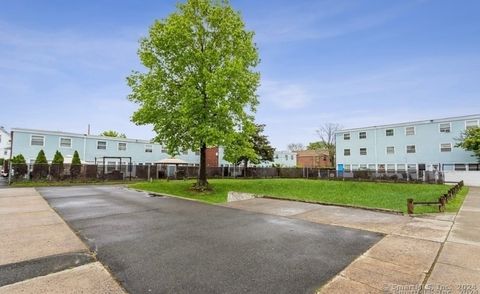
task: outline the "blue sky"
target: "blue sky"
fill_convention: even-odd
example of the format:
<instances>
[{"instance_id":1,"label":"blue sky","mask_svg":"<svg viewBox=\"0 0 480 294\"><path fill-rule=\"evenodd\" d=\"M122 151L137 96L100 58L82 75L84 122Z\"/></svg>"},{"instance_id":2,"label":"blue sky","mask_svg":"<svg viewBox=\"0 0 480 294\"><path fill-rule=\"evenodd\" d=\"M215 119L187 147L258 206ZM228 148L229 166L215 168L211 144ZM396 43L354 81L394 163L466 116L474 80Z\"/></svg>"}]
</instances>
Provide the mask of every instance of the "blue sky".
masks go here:
<instances>
[{"instance_id":1,"label":"blue sky","mask_svg":"<svg viewBox=\"0 0 480 294\"><path fill-rule=\"evenodd\" d=\"M412 1L344 1L340 0L274 1L234 0L231 4L241 12L249 29L256 32L255 40L260 50L262 85L258 92L261 101L256 120L267 125L266 132L276 149L285 149L287 144L293 142L307 143L318 139L314 131L324 122L335 122L347 127L354 127L480 113L480 1ZM0 125L85 133L90 122L93 134L112 128L134 138L152 138L149 126L136 126L128 119L137 106L125 99L129 91L124 78L133 70L142 70L136 54L139 38L145 35L154 19L165 17L175 9L175 1L106 1L25 1L3 1L0 12Z\"/></svg>"}]
</instances>

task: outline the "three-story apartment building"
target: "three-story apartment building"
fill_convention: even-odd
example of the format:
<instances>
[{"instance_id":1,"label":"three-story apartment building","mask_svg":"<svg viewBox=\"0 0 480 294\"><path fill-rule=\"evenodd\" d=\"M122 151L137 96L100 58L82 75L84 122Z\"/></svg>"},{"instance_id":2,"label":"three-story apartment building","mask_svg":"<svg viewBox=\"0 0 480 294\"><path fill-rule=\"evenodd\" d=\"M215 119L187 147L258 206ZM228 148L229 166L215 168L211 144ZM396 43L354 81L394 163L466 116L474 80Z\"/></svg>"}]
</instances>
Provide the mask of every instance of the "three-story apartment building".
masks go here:
<instances>
[{"instance_id":1,"label":"three-story apartment building","mask_svg":"<svg viewBox=\"0 0 480 294\"><path fill-rule=\"evenodd\" d=\"M358 170L372 170L380 172L416 172L428 170L451 171L458 171L479 170L478 160L472 153L461 148L455 147L462 133L468 128L480 126L480 115L470 115L466 116L445 118L386 125L342 130L336 133L336 148L337 170L346 172Z\"/></svg>"}]
</instances>

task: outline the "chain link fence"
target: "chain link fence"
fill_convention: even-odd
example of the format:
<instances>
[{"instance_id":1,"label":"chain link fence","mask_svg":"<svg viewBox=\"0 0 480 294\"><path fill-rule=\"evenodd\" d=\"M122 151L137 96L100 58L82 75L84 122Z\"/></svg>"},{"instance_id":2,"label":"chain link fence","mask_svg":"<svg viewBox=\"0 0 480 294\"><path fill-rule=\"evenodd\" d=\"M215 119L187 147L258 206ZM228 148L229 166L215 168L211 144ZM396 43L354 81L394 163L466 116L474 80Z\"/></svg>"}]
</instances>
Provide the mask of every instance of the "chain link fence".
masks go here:
<instances>
[{"instance_id":1,"label":"chain link fence","mask_svg":"<svg viewBox=\"0 0 480 294\"><path fill-rule=\"evenodd\" d=\"M110 165L90 164L76 165L66 164L62 165L48 164L22 164L18 165L12 164L10 172L10 181L70 181L74 180L85 181L113 181L136 180L165 179L195 179L199 172L199 166L167 165L140 165L120 164ZM436 171L428 171L382 172L367 170L341 172L334 169L316 168L284 168L262 167L224 166L226 167L207 167L207 178L248 178L253 179L286 178L321 179L351 181L399 182L428 183L444 183L443 173Z\"/></svg>"}]
</instances>

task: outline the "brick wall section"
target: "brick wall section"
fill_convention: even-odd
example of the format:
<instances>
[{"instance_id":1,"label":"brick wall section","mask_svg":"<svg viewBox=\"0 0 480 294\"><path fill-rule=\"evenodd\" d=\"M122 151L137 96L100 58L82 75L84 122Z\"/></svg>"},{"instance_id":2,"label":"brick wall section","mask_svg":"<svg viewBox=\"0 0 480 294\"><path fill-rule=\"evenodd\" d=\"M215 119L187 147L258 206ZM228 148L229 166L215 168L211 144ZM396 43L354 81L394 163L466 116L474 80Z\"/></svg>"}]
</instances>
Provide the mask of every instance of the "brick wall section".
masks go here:
<instances>
[{"instance_id":1,"label":"brick wall section","mask_svg":"<svg viewBox=\"0 0 480 294\"><path fill-rule=\"evenodd\" d=\"M303 151L297 151L297 166L301 167L320 168L327 168L332 166L329 156L328 151L324 150L307 150Z\"/></svg>"},{"instance_id":2,"label":"brick wall section","mask_svg":"<svg viewBox=\"0 0 480 294\"><path fill-rule=\"evenodd\" d=\"M217 167L219 166L218 153L218 147L210 147L212 148L207 148L206 153L206 161L207 167Z\"/></svg>"}]
</instances>

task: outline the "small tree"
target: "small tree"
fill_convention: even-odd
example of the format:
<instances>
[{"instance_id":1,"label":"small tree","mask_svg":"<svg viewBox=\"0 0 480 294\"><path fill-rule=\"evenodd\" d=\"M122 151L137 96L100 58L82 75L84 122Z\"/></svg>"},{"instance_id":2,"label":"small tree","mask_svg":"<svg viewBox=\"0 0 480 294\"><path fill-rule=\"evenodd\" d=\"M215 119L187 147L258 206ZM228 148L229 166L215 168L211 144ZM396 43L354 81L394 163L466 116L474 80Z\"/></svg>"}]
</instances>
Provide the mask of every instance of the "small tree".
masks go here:
<instances>
[{"instance_id":1,"label":"small tree","mask_svg":"<svg viewBox=\"0 0 480 294\"><path fill-rule=\"evenodd\" d=\"M99 135L102 136L109 137L126 138L126 135L113 130L108 130L103 132Z\"/></svg>"},{"instance_id":2,"label":"small tree","mask_svg":"<svg viewBox=\"0 0 480 294\"><path fill-rule=\"evenodd\" d=\"M52 161L50 172L51 176L57 179L60 179L62 172L63 174L64 166L64 158L62 154L57 150Z\"/></svg>"},{"instance_id":3,"label":"small tree","mask_svg":"<svg viewBox=\"0 0 480 294\"><path fill-rule=\"evenodd\" d=\"M70 168L70 173L72 178L76 178L80 175L81 169L81 162L78 151L76 150L75 150Z\"/></svg>"},{"instance_id":4,"label":"small tree","mask_svg":"<svg viewBox=\"0 0 480 294\"><path fill-rule=\"evenodd\" d=\"M320 137L320 142L326 147L324 148L328 150L329 156L330 161L333 166L336 166L335 159L336 146L335 143L335 133L343 128L342 127L341 125L336 123L325 123L316 131L319 137Z\"/></svg>"},{"instance_id":5,"label":"small tree","mask_svg":"<svg viewBox=\"0 0 480 294\"><path fill-rule=\"evenodd\" d=\"M477 128L469 128L463 133L459 139L456 139L460 142L456 144L456 147L460 147L468 151L470 151L474 153L473 157L475 155L480 163L480 128L476 127Z\"/></svg>"},{"instance_id":6,"label":"small tree","mask_svg":"<svg viewBox=\"0 0 480 294\"><path fill-rule=\"evenodd\" d=\"M320 150L327 149L324 143L320 141L315 141L317 142L312 142L308 144L307 149L308 150Z\"/></svg>"},{"instance_id":7,"label":"small tree","mask_svg":"<svg viewBox=\"0 0 480 294\"><path fill-rule=\"evenodd\" d=\"M45 154L43 150L40 150L35 161L33 165L32 176L32 178L37 180L42 179L46 179L48 175L49 171L49 166Z\"/></svg>"},{"instance_id":8,"label":"small tree","mask_svg":"<svg viewBox=\"0 0 480 294\"><path fill-rule=\"evenodd\" d=\"M271 146L267 136L263 134L265 124L258 124L253 127L255 127L255 132L242 144L237 144L236 146L226 150L225 153L225 159L231 162L238 164L243 162L245 168L244 172L246 177L246 170L249 161L255 164L268 161L273 161L275 149Z\"/></svg>"},{"instance_id":9,"label":"small tree","mask_svg":"<svg viewBox=\"0 0 480 294\"><path fill-rule=\"evenodd\" d=\"M25 158L24 157L22 154L18 154L17 156L13 156L11 160L12 168L14 171L13 177L16 179L19 179L23 177L27 174L28 169Z\"/></svg>"},{"instance_id":10,"label":"small tree","mask_svg":"<svg viewBox=\"0 0 480 294\"><path fill-rule=\"evenodd\" d=\"M305 148L303 144L301 143L290 143L289 145L288 143L287 149L292 152L302 151L306 149Z\"/></svg>"}]
</instances>

